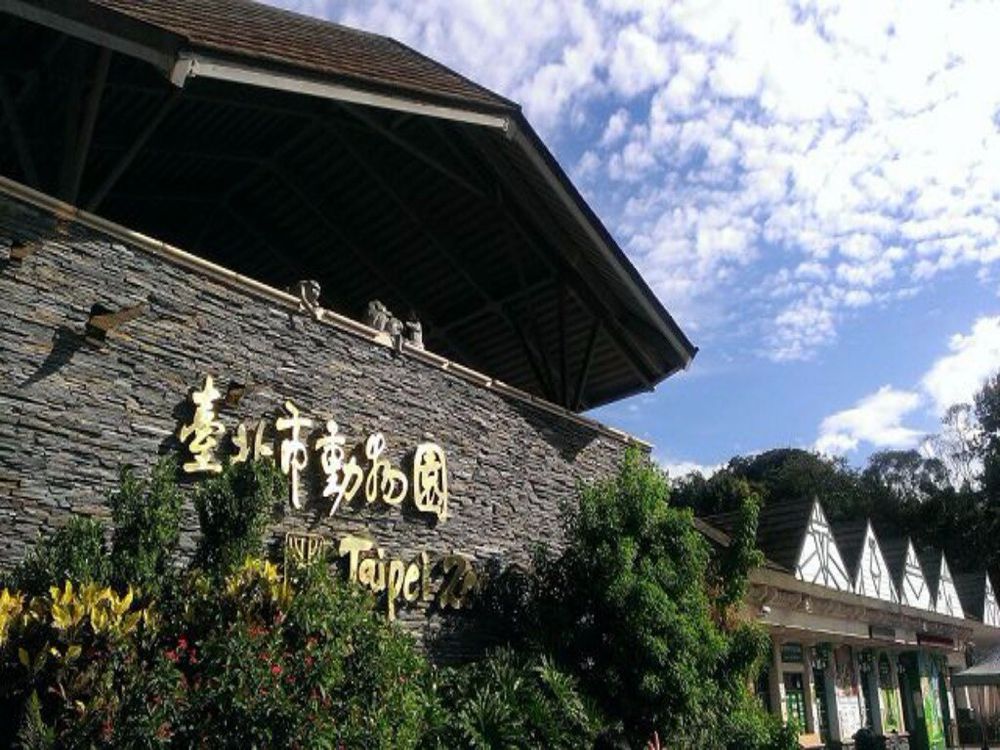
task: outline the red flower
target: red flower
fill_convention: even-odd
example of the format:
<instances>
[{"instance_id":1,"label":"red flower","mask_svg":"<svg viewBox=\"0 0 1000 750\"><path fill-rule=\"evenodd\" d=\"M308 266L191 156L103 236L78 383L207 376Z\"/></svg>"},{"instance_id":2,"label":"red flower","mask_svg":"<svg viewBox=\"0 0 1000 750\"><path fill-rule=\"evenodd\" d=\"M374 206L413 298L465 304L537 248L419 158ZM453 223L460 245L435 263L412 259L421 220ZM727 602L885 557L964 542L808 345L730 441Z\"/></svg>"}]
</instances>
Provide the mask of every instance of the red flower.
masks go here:
<instances>
[{"instance_id":1,"label":"red flower","mask_svg":"<svg viewBox=\"0 0 1000 750\"><path fill-rule=\"evenodd\" d=\"M188 642L185 636L181 635L178 639L177 646L178 651L185 651L188 647Z\"/></svg>"},{"instance_id":2,"label":"red flower","mask_svg":"<svg viewBox=\"0 0 1000 750\"><path fill-rule=\"evenodd\" d=\"M312 667L314 663L314 660L312 656L307 655L304 660L306 666L308 667Z\"/></svg>"},{"instance_id":3,"label":"red flower","mask_svg":"<svg viewBox=\"0 0 1000 750\"><path fill-rule=\"evenodd\" d=\"M174 663L178 662L179 658L175 650L171 649L167 649L164 653L167 659Z\"/></svg>"},{"instance_id":4,"label":"red flower","mask_svg":"<svg viewBox=\"0 0 1000 750\"><path fill-rule=\"evenodd\" d=\"M283 669L279 664L275 664L271 666L271 673L275 676L281 676Z\"/></svg>"}]
</instances>

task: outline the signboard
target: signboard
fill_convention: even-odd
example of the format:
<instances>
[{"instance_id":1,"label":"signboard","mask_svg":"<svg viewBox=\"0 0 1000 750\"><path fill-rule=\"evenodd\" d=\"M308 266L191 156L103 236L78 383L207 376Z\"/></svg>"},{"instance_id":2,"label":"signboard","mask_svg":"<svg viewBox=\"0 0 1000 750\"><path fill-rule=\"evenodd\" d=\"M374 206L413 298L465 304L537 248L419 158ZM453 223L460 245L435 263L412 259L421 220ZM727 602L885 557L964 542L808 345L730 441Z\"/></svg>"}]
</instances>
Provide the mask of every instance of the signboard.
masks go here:
<instances>
[{"instance_id":1,"label":"signboard","mask_svg":"<svg viewBox=\"0 0 1000 750\"><path fill-rule=\"evenodd\" d=\"M870 638L877 640L896 641L896 631L893 627L881 625L869 625Z\"/></svg>"},{"instance_id":2,"label":"signboard","mask_svg":"<svg viewBox=\"0 0 1000 750\"><path fill-rule=\"evenodd\" d=\"M857 731L862 727L862 722L859 683L853 661L853 654L850 646L840 645L834 651L836 669L835 676L835 691L840 735L842 739L852 738Z\"/></svg>"},{"instance_id":3,"label":"signboard","mask_svg":"<svg viewBox=\"0 0 1000 750\"><path fill-rule=\"evenodd\" d=\"M393 466L386 456L387 442L381 433L370 434L364 441L350 447L334 419L318 420L305 416L290 398L284 402L283 414L272 420L263 418L249 424L242 422L230 429L219 419L218 406L223 399L210 374L191 395L191 416L179 426L177 435L188 455L181 468L190 475L219 474L225 460L234 463L273 458L289 481L289 502L294 509L303 509L307 501L301 491L307 471L317 471L329 517L356 500L398 507L409 501L416 513L431 515L436 523L446 522L448 515L448 477L445 450L435 443L421 442L413 449L409 473ZM349 578L385 598L389 618L394 618L400 604L435 601L441 609L467 607L470 596L479 581L470 557L457 553L434 557L425 551L410 560L393 558L371 538L347 534L333 548L346 565ZM328 540L315 534L290 534L286 536L286 560L311 560L326 548Z\"/></svg>"},{"instance_id":4,"label":"signboard","mask_svg":"<svg viewBox=\"0 0 1000 750\"><path fill-rule=\"evenodd\" d=\"M940 700L940 673L936 660L923 652L919 652L919 658L920 688L923 711L923 720L926 728L928 741L928 750L945 750L946 746L942 708Z\"/></svg>"},{"instance_id":5,"label":"signboard","mask_svg":"<svg viewBox=\"0 0 1000 750\"><path fill-rule=\"evenodd\" d=\"M803 659L803 647L801 643L789 642L781 643L781 661L784 663L802 663Z\"/></svg>"}]
</instances>

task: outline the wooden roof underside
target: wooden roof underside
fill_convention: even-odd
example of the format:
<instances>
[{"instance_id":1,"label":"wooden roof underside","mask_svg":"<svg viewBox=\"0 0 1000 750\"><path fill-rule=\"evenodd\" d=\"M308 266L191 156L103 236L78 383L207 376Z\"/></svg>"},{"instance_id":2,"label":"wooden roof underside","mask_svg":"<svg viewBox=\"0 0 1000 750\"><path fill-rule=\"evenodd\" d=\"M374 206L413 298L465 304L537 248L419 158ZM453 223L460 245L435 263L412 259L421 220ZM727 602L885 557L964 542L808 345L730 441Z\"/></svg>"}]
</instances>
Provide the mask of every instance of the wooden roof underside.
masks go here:
<instances>
[{"instance_id":1,"label":"wooden roof underside","mask_svg":"<svg viewBox=\"0 0 1000 750\"><path fill-rule=\"evenodd\" d=\"M650 301L635 294L635 271L624 257L610 257L593 242L593 227L582 222L502 129L199 77L176 87L153 64L29 19L0 15L0 173L274 286L289 287L306 278L321 282L323 306L359 318L370 299L380 299L401 319L413 311L423 323L426 348L578 412L646 389L685 365L696 352L666 313L650 315ZM469 101L482 108L489 97L470 83ZM497 113L510 104L498 97L487 102Z\"/></svg>"}]
</instances>

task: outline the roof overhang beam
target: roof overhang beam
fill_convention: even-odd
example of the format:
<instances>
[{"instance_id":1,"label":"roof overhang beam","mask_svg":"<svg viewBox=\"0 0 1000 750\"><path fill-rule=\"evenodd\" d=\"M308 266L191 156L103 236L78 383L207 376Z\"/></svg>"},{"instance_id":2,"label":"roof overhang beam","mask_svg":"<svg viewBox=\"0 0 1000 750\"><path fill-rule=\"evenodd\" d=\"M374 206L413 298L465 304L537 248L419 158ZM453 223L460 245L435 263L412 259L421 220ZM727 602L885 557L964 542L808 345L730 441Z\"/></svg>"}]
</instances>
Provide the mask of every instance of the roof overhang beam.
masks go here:
<instances>
[{"instance_id":1,"label":"roof overhang beam","mask_svg":"<svg viewBox=\"0 0 1000 750\"><path fill-rule=\"evenodd\" d=\"M357 104L492 128L507 132L511 125L509 116L483 112L383 94L338 83L307 78L301 75L249 65L197 52L180 52L171 72L171 81L180 86L186 79L199 77L265 88L342 102Z\"/></svg>"},{"instance_id":2,"label":"roof overhang beam","mask_svg":"<svg viewBox=\"0 0 1000 750\"><path fill-rule=\"evenodd\" d=\"M177 60L177 40L164 32L147 27L134 34L125 28L139 28L134 24L122 21L118 15L75 0L49 0L43 3L34 3L21 0L0 0L0 11L106 48L148 62L167 75L171 72Z\"/></svg>"}]
</instances>

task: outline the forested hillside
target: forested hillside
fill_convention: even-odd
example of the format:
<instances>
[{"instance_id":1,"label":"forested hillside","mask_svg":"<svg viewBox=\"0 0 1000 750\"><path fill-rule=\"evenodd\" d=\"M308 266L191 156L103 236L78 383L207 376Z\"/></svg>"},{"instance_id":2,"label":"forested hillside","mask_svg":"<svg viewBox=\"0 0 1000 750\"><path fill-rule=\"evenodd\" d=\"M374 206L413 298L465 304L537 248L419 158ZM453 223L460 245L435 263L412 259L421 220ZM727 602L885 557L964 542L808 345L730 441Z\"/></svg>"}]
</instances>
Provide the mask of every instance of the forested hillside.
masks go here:
<instances>
[{"instance_id":1,"label":"forested hillside","mask_svg":"<svg viewBox=\"0 0 1000 750\"><path fill-rule=\"evenodd\" d=\"M890 522L913 537L916 545L933 545L944 550L955 572L988 568L995 581L1000 577L1000 373L985 383L972 404L957 404L946 412L939 434L928 437L919 449L873 453L863 468L852 468L846 461L795 448L781 448L754 455L733 457L724 468L707 478L695 473L675 480L673 502L691 507L699 516L736 510L748 486L759 493L766 503L806 495L818 495L831 519L871 517L875 521Z\"/></svg>"}]
</instances>

